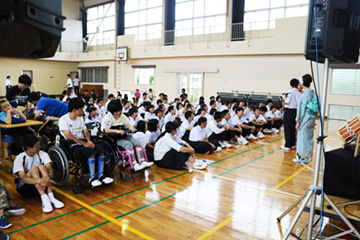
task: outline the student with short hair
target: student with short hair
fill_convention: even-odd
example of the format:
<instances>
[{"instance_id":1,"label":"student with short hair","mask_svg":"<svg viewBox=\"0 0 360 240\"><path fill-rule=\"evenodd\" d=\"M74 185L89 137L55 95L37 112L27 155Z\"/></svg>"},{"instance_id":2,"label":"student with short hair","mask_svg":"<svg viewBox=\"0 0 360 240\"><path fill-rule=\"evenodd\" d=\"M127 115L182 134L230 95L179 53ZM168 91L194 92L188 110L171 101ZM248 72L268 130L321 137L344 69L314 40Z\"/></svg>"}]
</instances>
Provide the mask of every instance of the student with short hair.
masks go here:
<instances>
[{"instance_id":1,"label":"student with short hair","mask_svg":"<svg viewBox=\"0 0 360 240\"><path fill-rule=\"evenodd\" d=\"M196 115L193 120L194 124L194 126L198 124L198 121L200 117L205 117L206 113L206 110L202 108L201 108L198 110L197 111Z\"/></svg>"},{"instance_id":2,"label":"student with short hair","mask_svg":"<svg viewBox=\"0 0 360 240\"><path fill-rule=\"evenodd\" d=\"M50 156L45 152L40 150L40 143L37 137L32 134L24 135L22 145L24 152L18 155L15 160L13 166L13 174L17 177L16 184L16 189L21 196L26 197L34 197L40 195L42 202L42 207L44 213L53 212L53 207L58 208L63 208L64 204L55 198L52 190L51 179L54 173L51 164Z\"/></svg>"},{"instance_id":3,"label":"student with short hair","mask_svg":"<svg viewBox=\"0 0 360 240\"><path fill-rule=\"evenodd\" d=\"M254 134L256 135L257 134L256 129L253 124L253 123L248 120L243 116L244 114L244 109L241 107L237 107L235 111L235 115L236 114L232 119L233 122L238 126L242 128L242 136L247 139L250 140L254 140L258 139L254 136Z\"/></svg>"},{"instance_id":4,"label":"student with short hair","mask_svg":"<svg viewBox=\"0 0 360 240\"><path fill-rule=\"evenodd\" d=\"M244 118L248 120L250 119L250 116L254 114L254 108L256 108L252 105L251 105L246 109L244 111Z\"/></svg>"},{"instance_id":5,"label":"student with short hair","mask_svg":"<svg viewBox=\"0 0 360 240\"><path fill-rule=\"evenodd\" d=\"M11 87L6 94L6 99L9 101L18 100L19 97L23 97L23 99L19 100L17 105L24 106L26 105L26 97L30 94L30 90L29 87L31 86L32 82L32 80L28 75L24 74L18 77L18 84Z\"/></svg>"},{"instance_id":6,"label":"student with short hair","mask_svg":"<svg viewBox=\"0 0 360 240\"><path fill-rule=\"evenodd\" d=\"M5 81L6 95L8 91L12 86L11 79L11 76L7 76Z\"/></svg>"},{"instance_id":7,"label":"student with short hair","mask_svg":"<svg viewBox=\"0 0 360 240\"><path fill-rule=\"evenodd\" d=\"M216 107L218 111L221 111L222 103L221 104L222 99L220 95L219 94L216 98Z\"/></svg>"},{"instance_id":8,"label":"student with short hair","mask_svg":"<svg viewBox=\"0 0 360 240\"><path fill-rule=\"evenodd\" d=\"M193 122L194 116L192 112L191 111L187 111L186 113L185 111L185 119L181 124L178 132L179 134L178 136L184 141L188 142L189 140L189 136L190 132L192 129L194 124Z\"/></svg>"},{"instance_id":9,"label":"student with short hair","mask_svg":"<svg viewBox=\"0 0 360 240\"><path fill-rule=\"evenodd\" d=\"M253 123L255 127L258 132L256 137L260 139L265 137L262 132L262 131L264 127L267 123L267 122L264 117L261 116L259 107L255 107L254 110L254 114L250 116L250 118L249 120Z\"/></svg>"},{"instance_id":10,"label":"student with short hair","mask_svg":"<svg viewBox=\"0 0 360 240\"><path fill-rule=\"evenodd\" d=\"M272 130L271 130L273 127L274 122L273 118L268 118L264 115L267 113L267 108L265 106L261 106L260 109L260 114L267 122L268 123L264 125L264 127L263 132L267 134L272 133Z\"/></svg>"},{"instance_id":11,"label":"student with short hair","mask_svg":"<svg viewBox=\"0 0 360 240\"><path fill-rule=\"evenodd\" d=\"M150 104L148 108L147 109L146 113L145 114L145 120L147 121L156 117L155 113L153 112L155 112L155 108L154 105Z\"/></svg>"},{"instance_id":12,"label":"student with short hair","mask_svg":"<svg viewBox=\"0 0 360 240\"><path fill-rule=\"evenodd\" d=\"M278 133L280 128L282 124L281 118L276 117L275 114L275 113L277 110L276 106L271 106L270 111L266 112L264 116L265 116L266 119L272 119L273 121L272 127L271 131L274 133Z\"/></svg>"},{"instance_id":13,"label":"student with short hair","mask_svg":"<svg viewBox=\"0 0 360 240\"><path fill-rule=\"evenodd\" d=\"M248 142L242 135L242 129L240 125L237 125L233 120L232 122L231 116L228 110L223 110L222 113L224 117L223 116L222 124L228 126L228 130L225 132L226 134L225 140L229 141L230 140L234 138L237 142L237 143L245 145L249 143Z\"/></svg>"},{"instance_id":14,"label":"student with short hair","mask_svg":"<svg viewBox=\"0 0 360 240\"><path fill-rule=\"evenodd\" d=\"M147 122L143 120L140 120L137 125L137 132L132 135L132 137L140 142L142 148L145 149L146 145L146 138L145 134L148 128L147 126Z\"/></svg>"},{"instance_id":15,"label":"student with short hair","mask_svg":"<svg viewBox=\"0 0 360 240\"><path fill-rule=\"evenodd\" d=\"M212 152L219 152L222 150L220 146L217 147L212 143L208 140L206 129L207 123L207 119L204 117L200 117L198 121L198 123L196 127L192 128L189 135L189 143L192 148L194 148L196 154L197 153L208 154Z\"/></svg>"},{"instance_id":16,"label":"student with short hair","mask_svg":"<svg viewBox=\"0 0 360 240\"><path fill-rule=\"evenodd\" d=\"M101 117L105 116L106 113L103 100L102 98L97 98L95 101L95 107L97 108L97 112Z\"/></svg>"},{"instance_id":17,"label":"student with short hair","mask_svg":"<svg viewBox=\"0 0 360 240\"><path fill-rule=\"evenodd\" d=\"M142 121L142 118L138 116L138 108L136 107L134 107L130 109L128 113L129 117L128 116L129 120L129 124L132 128L136 129L137 128L137 124L141 119Z\"/></svg>"},{"instance_id":18,"label":"student with short hair","mask_svg":"<svg viewBox=\"0 0 360 240\"><path fill-rule=\"evenodd\" d=\"M105 108L107 114L108 109L108 105L111 101L115 100L115 98L114 94L109 94L108 96L108 100L105 105Z\"/></svg>"},{"instance_id":19,"label":"student with short hair","mask_svg":"<svg viewBox=\"0 0 360 240\"><path fill-rule=\"evenodd\" d=\"M155 145L154 154L154 159L157 166L163 168L167 168L176 170L180 170L186 166L189 169L205 169L209 165L205 162L201 161L196 161L194 154L194 149L187 143L176 136L177 131L177 127L176 123L172 122L168 122L165 126L165 131L159 138Z\"/></svg>"},{"instance_id":20,"label":"student with short hair","mask_svg":"<svg viewBox=\"0 0 360 240\"><path fill-rule=\"evenodd\" d=\"M273 103L271 99L268 99L266 103L267 112L268 111L270 111L270 109L273 105Z\"/></svg>"},{"instance_id":21,"label":"student with short hair","mask_svg":"<svg viewBox=\"0 0 360 240\"><path fill-rule=\"evenodd\" d=\"M86 110L89 114L88 115L85 119L85 125L87 126L91 125L91 128L96 128L100 129L102 118L97 112L97 111L96 107L91 107Z\"/></svg>"},{"instance_id":22,"label":"student with short hair","mask_svg":"<svg viewBox=\"0 0 360 240\"><path fill-rule=\"evenodd\" d=\"M84 102L79 98L75 98L70 100L68 108L69 112L63 116L59 120L59 129L61 134L65 139L70 140L74 142L71 146L71 151L78 151L86 157L89 168L89 182L93 188L101 185L102 183L109 184L113 182L113 179L108 176L104 175L104 148L99 144L95 144L91 141L89 133L85 126L83 116L83 112ZM95 170L96 158L97 157L98 169L98 173L96 176Z\"/></svg>"},{"instance_id":23,"label":"student with short hair","mask_svg":"<svg viewBox=\"0 0 360 240\"><path fill-rule=\"evenodd\" d=\"M164 123L163 110L161 108L157 108L159 109L156 109L154 113L155 113L156 117L153 119L157 119L158 120L159 128L160 129L162 129L163 125L164 127Z\"/></svg>"},{"instance_id":24,"label":"student with short hair","mask_svg":"<svg viewBox=\"0 0 360 240\"><path fill-rule=\"evenodd\" d=\"M31 92L28 97L28 101L36 106L36 108L35 119L39 119L40 117L43 113L43 111L46 116L53 117L60 117L64 115L68 112L68 105L56 99L49 98L43 97L37 92Z\"/></svg>"},{"instance_id":25,"label":"student with short hair","mask_svg":"<svg viewBox=\"0 0 360 240\"><path fill-rule=\"evenodd\" d=\"M149 98L148 100L148 95L145 91L142 95L142 97L138 100L138 104L136 105L139 107L145 103L145 102L149 102L149 104L151 104Z\"/></svg>"},{"instance_id":26,"label":"student with short hair","mask_svg":"<svg viewBox=\"0 0 360 240\"><path fill-rule=\"evenodd\" d=\"M214 116L214 120L208 121L206 129L207 132L207 136L210 142L214 144L217 148L219 146L222 148L227 148L232 147L231 145L225 142L226 135L225 131L228 129L228 125L222 125L224 126L220 127L218 125L223 119L223 114L220 112L215 112Z\"/></svg>"},{"instance_id":27,"label":"student with short hair","mask_svg":"<svg viewBox=\"0 0 360 240\"><path fill-rule=\"evenodd\" d=\"M169 106L168 111L164 118L164 127L167 123L168 122L173 122L175 120L176 116L176 110L174 106Z\"/></svg>"},{"instance_id":28,"label":"student with short hair","mask_svg":"<svg viewBox=\"0 0 360 240\"><path fill-rule=\"evenodd\" d=\"M63 88L67 88L69 90L71 88L73 88L73 84L72 80L69 73L68 75L67 73L66 79L67 77L67 85Z\"/></svg>"},{"instance_id":29,"label":"student with short hair","mask_svg":"<svg viewBox=\"0 0 360 240\"><path fill-rule=\"evenodd\" d=\"M149 161L154 161L154 150L155 144L157 140L161 133L159 129L159 121L156 119L150 119L147 125L148 127L148 128L145 134L146 138L146 146L145 148L147 156Z\"/></svg>"},{"instance_id":30,"label":"student with short hair","mask_svg":"<svg viewBox=\"0 0 360 240\"><path fill-rule=\"evenodd\" d=\"M105 133L115 133L119 135L119 137L117 140L117 145L130 152L131 160L135 171L141 170L152 165L152 163L147 162L143 153L143 149L141 147L141 143L126 133L125 132L126 128L127 129L134 134L135 130L130 124L129 120L122 112L122 104L118 101L112 101L108 107L109 113L105 115L102 121L101 127L101 131L105 131ZM134 156L136 151L136 157Z\"/></svg>"}]
</instances>

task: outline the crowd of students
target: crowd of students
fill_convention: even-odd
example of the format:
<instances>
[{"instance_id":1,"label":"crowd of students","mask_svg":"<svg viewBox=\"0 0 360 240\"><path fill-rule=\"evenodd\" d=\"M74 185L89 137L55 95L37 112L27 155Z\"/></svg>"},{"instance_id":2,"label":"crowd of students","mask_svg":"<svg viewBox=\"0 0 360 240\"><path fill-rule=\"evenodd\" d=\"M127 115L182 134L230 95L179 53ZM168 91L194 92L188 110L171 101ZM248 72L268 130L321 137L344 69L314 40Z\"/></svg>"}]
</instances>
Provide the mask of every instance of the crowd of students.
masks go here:
<instances>
[{"instance_id":1,"label":"crowd of students","mask_svg":"<svg viewBox=\"0 0 360 240\"><path fill-rule=\"evenodd\" d=\"M272 106L271 100L257 106L246 106L243 100L222 101L221 96L211 97L207 103L202 96L195 104L189 103L184 89L179 97L170 103L166 94L160 93L157 99L151 89L141 94L137 89L131 102L119 92L116 97L110 93L105 106L103 99L94 96L90 96L87 92L79 97L69 95L65 102L51 98L41 92L31 92L27 90L32 80L23 74L19 79L19 83L8 90L7 99L0 102L1 111L0 120L8 125L27 119L23 113L10 105L9 101L14 100L19 96L27 94L27 105L33 104L35 119L59 118L58 124L61 135L65 139L72 140L71 151L79 151L86 157L89 170L89 184L93 187L112 183L113 179L104 172L104 149L102 145L92 142L89 131L95 130L118 135L116 142L118 146L129 151L131 164L136 172L151 167L154 163L159 167L179 170L184 168L189 169L205 169L209 166L207 161L197 159L194 153L207 154L219 152L236 144L241 144L245 145L252 141L265 138L264 134L277 133L282 129L284 113L282 107ZM51 167L49 155L39 149L40 145L39 141L33 133L16 132L16 137L22 138L17 147L24 151L15 157L13 172L16 176L17 180L16 190L25 197L40 196L42 201L42 208L44 212L51 212L55 208L61 208L65 205L55 198L51 186L51 179L54 173ZM20 210L10 202L11 195L4 190L9 203L0 207L24 214L24 210ZM10 226L4 215L0 217L0 228L6 228ZM9 136L15 134L8 131Z\"/></svg>"}]
</instances>

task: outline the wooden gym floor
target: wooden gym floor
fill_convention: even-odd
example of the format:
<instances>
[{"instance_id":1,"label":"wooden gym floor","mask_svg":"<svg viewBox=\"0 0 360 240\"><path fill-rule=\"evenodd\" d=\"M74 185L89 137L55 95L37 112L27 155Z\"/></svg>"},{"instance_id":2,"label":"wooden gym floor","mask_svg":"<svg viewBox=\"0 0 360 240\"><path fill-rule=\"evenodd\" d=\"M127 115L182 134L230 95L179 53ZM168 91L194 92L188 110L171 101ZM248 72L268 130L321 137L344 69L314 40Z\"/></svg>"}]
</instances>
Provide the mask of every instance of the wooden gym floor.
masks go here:
<instances>
[{"instance_id":1,"label":"wooden gym floor","mask_svg":"<svg viewBox=\"0 0 360 240\"><path fill-rule=\"evenodd\" d=\"M269 135L260 142L224 150L219 153L206 156L207 159L217 161L204 171L178 171L158 168L154 166L142 173L131 175L126 169L126 181L121 182L116 168L113 174L116 182L110 185L93 189L85 189L83 193L76 195L71 190L73 179L64 187L60 189L56 188L56 197L65 203L65 208L46 214L42 212L40 199L24 199L15 191L14 176L8 173L9 162L2 163L0 174L2 183L13 193L16 203L27 210L24 216L7 218L13 223L12 227L3 231L9 234L11 239L280 239L281 232L276 219L312 184L313 172L301 165L292 161L295 156L295 151L283 152L280 147L284 144L284 137L282 133ZM325 124L329 137L326 141L326 150L340 147L340 143L335 131L345 122L330 120ZM281 226L284 234L297 210L293 211L282 219ZM325 218L323 236L335 232L335 228L330 226L333 221ZM294 231L298 235L303 228L300 220ZM351 211L358 212L360 208L355 206ZM308 214L304 212L303 217L306 223ZM198 158L206 157L198 154ZM309 167L315 167L313 162Z\"/></svg>"}]
</instances>

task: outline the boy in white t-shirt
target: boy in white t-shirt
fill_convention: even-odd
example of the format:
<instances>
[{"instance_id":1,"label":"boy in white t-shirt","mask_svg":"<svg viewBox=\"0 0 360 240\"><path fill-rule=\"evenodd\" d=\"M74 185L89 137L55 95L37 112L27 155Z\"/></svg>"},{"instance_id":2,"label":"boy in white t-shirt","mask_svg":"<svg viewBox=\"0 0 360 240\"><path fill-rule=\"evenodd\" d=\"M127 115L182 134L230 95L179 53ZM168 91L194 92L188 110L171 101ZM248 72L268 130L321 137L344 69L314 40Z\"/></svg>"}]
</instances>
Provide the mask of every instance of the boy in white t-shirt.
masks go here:
<instances>
[{"instance_id":1,"label":"boy in white t-shirt","mask_svg":"<svg viewBox=\"0 0 360 240\"><path fill-rule=\"evenodd\" d=\"M254 114L250 116L250 118L249 120L253 123L255 127L258 132L257 134L257 138L265 138L265 137L262 132L262 131L264 127L267 123L266 119L265 118L261 116L259 107L255 107L254 110Z\"/></svg>"},{"instance_id":2,"label":"boy in white t-shirt","mask_svg":"<svg viewBox=\"0 0 360 240\"><path fill-rule=\"evenodd\" d=\"M93 188L101 185L102 183L107 184L112 183L113 179L109 177L104 174L104 164L105 160L104 155L104 148L99 144L94 144L90 139L90 135L87 129L86 129L83 117L83 111L84 103L81 98L75 98L70 100L68 107L69 113L63 116L59 120L59 129L61 134L65 139L70 140L74 142L71 147L71 151L79 151L82 155L86 156L89 168L89 182ZM98 157L97 161L98 165L98 176L95 172L96 156Z\"/></svg>"},{"instance_id":3,"label":"boy in white t-shirt","mask_svg":"<svg viewBox=\"0 0 360 240\"><path fill-rule=\"evenodd\" d=\"M79 91L80 81L78 75L76 75L73 81L74 85L73 83L74 87L74 91L77 96L79 96Z\"/></svg>"},{"instance_id":4,"label":"boy in white t-shirt","mask_svg":"<svg viewBox=\"0 0 360 240\"><path fill-rule=\"evenodd\" d=\"M53 207L58 208L63 208L64 204L55 198L53 192L51 184L51 179L53 176L53 170L51 166L51 161L49 155L45 152L40 150L40 143L36 136L30 134L24 136L22 144L24 152L18 155L15 160L13 166L13 174L17 176L16 184L17 183L16 189L23 197L34 197L40 195L42 202L42 207L44 213L53 212Z\"/></svg>"}]
</instances>

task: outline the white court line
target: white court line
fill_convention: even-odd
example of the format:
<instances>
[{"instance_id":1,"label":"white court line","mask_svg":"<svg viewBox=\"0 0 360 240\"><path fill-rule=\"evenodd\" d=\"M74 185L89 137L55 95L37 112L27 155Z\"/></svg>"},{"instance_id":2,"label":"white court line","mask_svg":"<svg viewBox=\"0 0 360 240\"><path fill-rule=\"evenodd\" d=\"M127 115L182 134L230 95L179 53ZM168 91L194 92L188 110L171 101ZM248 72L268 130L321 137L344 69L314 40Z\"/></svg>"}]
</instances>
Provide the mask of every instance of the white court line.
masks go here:
<instances>
[{"instance_id":1,"label":"white court line","mask_svg":"<svg viewBox=\"0 0 360 240\"><path fill-rule=\"evenodd\" d=\"M259 190L261 189L269 191L275 192L286 195L292 196L297 198L301 196L300 195L289 193L284 191L276 190L272 188L264 187L255 187L254 185L253 189ZM218 178L234 182L238 184L240 184L245 185L241 182L240 181L225 177L216 175L199 170L193 170L193 172L199 172L205 174L205 175L208 174L212 176L216 176L216 178Z\"/></svg>"}]
</instances>

